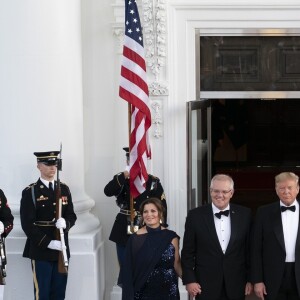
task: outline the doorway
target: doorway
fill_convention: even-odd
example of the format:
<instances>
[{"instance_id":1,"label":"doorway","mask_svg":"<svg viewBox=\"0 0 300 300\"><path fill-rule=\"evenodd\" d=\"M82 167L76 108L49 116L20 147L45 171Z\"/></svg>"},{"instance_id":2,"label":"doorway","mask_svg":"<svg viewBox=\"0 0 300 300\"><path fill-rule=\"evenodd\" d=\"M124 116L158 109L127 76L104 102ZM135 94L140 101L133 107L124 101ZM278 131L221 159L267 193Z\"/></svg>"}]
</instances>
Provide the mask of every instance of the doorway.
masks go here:
<instances>
[{"instance_id":1,"label":"doorway","mask_svg":"<svg viewBox=\"0 0 300 300\"><path fill-rule=\"evenodd\" d=\"M211 99L189 102L187 107L188 111L188 153L189 159L188 189L189 209L210 202L209 195L209 185L211 177L217 173L224 173L230 175L235 183L235 193L231 201L249 207L255 213L257 207L278 200L274 188L274 178L279 172L290 171L300 175L300 138L300 117L300 101L296 99L242 99Z\"/></svg>"},{"instance_id":2,"label":"doorway","mask_svg":"<svg viewBox=\"0 0 300 300\"><path fill-rule=\"evenodd\" d=\"M253 31L249 29L236 30L230 29L211 30L207 29L199 29L196 33L196 93L198 101L192 101L187 104L188 172L188 209L210 202L209 188L210 180L215 173L225 173L231 175L235 183L235 192L232 201L251 208L254 214L257 207L278 200L274 189L274 176L283 171L290 171L300 175L300 138L300 122L299 118L300 110L300 30L288 30L284 31L275 29Z\"/></svg>"}]
</instances>

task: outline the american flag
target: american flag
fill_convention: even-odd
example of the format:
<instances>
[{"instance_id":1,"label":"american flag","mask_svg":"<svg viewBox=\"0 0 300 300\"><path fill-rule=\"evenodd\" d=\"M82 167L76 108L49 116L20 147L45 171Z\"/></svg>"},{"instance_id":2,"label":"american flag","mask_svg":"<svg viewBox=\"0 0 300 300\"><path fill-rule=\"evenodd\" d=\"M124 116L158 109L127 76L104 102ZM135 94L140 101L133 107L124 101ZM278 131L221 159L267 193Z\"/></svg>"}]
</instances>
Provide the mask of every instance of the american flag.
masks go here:
<instances>
[{"instance_id":1,"label":"american flag","mask_svg":"<svg viewBox=\"0 0 300 300\"><path fill-rule=\"evenodd\" d=\"M148 130L151 125L151 115L149 107L149 95L146 74L146 67L143 43L143 35L137 5L135 0L125 0L125 35L124 42L119 95L131 105L131 127L129 147L130 147L130 188L131 194L134 198L145 191L145 186L148 179L148 175L146 166L147 160L151 158L151 153L148 135Z\"/></svg>"}]
</instances>

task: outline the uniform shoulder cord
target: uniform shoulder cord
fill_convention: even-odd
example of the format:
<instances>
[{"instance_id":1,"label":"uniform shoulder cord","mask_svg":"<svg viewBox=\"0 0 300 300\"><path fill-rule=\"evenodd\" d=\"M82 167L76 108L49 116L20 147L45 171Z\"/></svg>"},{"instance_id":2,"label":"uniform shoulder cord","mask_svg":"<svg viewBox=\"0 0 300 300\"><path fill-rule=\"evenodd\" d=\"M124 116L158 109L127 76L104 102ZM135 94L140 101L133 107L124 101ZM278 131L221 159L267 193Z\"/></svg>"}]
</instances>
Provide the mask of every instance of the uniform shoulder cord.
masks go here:
<instances>
[{"instance_id":1,"label":"uniform shoulder cord","mask_svg":"<svg viewBox=\"0 0 300 300\"><path fill-rule=\"evenodd\" d=\"M32 200L35 207L36 207L36 200L34 190L34 185L32 185L31 188Z\"/></svg>"}]
</instances>

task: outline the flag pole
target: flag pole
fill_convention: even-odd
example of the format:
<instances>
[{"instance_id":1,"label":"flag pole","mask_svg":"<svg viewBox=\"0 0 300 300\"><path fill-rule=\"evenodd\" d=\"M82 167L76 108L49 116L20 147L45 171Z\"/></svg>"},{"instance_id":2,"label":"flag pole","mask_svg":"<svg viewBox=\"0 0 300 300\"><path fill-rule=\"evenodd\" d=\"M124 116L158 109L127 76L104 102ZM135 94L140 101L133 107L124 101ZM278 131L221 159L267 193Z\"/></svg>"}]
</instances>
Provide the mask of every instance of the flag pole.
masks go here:
<instances>
[{"instance_id":1,"label":"flag pole","mask_svg":"<svg viewBox=\"0 0 300 300\"><path fill-rule=\"evenodd\" d=\"M130 191L130 228L128 231L128 233L134 233L134 217L135 219L134 204L133 197L131 192L131 188L129 189ZM130 143L131 127L131 118L132 110L132 106L128 101L128 126L129 148L129 159L130 157L131 147ZM130 181L129 179L129 184L131 184ZM130 159L129 162L130 164Z\"/></svg>"}]
</instances>

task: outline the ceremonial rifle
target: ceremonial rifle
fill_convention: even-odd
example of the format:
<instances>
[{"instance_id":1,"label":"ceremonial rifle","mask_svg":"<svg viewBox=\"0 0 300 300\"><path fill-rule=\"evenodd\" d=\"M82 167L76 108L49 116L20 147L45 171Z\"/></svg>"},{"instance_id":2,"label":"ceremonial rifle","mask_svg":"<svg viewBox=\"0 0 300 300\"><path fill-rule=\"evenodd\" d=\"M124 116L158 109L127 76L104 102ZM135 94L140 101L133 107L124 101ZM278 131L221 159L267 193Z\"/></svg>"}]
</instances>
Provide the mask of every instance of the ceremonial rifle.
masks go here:
<instances>
[{"instance_id":1,"label":"ceremonial rifle","mask_svg":"<svg viewBox=\"0 0 300 300\"><path fill-rule=\"evenodd\" d=\"M67 274L68 272L68 264L69 266L68 260L65 242L65 238L63 229L61 228L56 230L56 236L57 240L60 240L62 244L62 250L59 254L58 261L58 272ZM56 221L60 218L62 217L62 206L61 187L59 175L59 171L62 171L62 144L60 147L60 152L59 156L57 160L57 178L56 199Z\"/></svg>"},{"instance_id":2,"label":"ceremonial rifle","mask_svg":"<svg viewBox=\"0 0 300 300\"><path fill-rule=\"evenodd\" d=\"M6 253L4 239L1 234L0 239L0 285L5 285L6 283L5 276L6 278L6 263L7 265Z\"/></svg>"}]
</instances>

